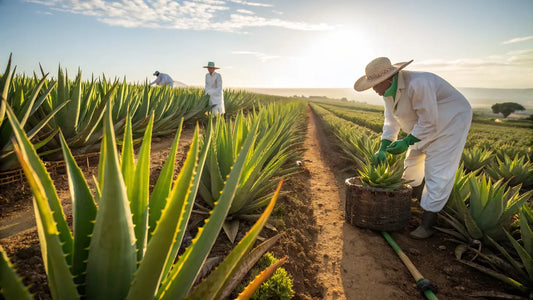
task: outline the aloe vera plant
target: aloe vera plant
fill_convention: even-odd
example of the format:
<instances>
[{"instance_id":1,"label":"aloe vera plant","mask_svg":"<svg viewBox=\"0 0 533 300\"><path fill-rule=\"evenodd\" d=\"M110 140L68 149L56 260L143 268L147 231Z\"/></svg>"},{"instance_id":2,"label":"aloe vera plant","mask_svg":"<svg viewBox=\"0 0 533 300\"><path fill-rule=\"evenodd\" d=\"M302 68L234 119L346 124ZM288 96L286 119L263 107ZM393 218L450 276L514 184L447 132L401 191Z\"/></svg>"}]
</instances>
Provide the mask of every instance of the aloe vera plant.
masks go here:
<instances>
[{"instance_id":1,"label":"aloe vera plant","mask_svg":"<svg viewBox=\"0 0 533 300\"><path fill-rule=\"evenodd\" d=\"M511 223L512 217L517 213L519 208L531 198L533 191L531 191L520 194L520 186L509 187L502 179L494 183L483 175L480 177L473 177L469 178L468 183L470 194L468 201L468 211L475 225L471 227L475 233L475 227L480 230L476 234L476 238L481 239L484 235L488 235L497 240L500 240L505 237L504 233L501 228L508 229Z\"/></svg>"},{"instance_id":2,"label":"aloe vera plant","mask_svg":"<svg viewBox=\"0 0 533 300\"><path fill-rule=\"evenodd\" d=\"M403 160L393 156L388 156L388 162L382 163L375 165L369 162L362 166L361 170L358 170L359 176L363 186L393 190L401 189L408 181L402 179L404 169L403 166Z\"/></svg>"},{"instance_id":3,"label":"aloe vera plant","mask_svg":"<svg viewBox=\"0 0 533 300\"><path fill-rule=\"evenodd\" d=\"M533 297L533 233L531 224L533 223L533 214L530 207L524 205L519 211L518 215L519 225L519 239L517 239L507 231L505 231L507 241L498 242L487 236L488 245L494 250L487 253L473 247L460 247L461 251L456 251L456 255L460 262L478 270L501 281L522 295L528 298ZM477 259L477 261L462 259L469 250ZM507 294L507 297L511 298L517 295Z\"/></svg>"},{"instance_id":4,"label":"aloe vera plant","mask_svg":"<svg viewBox=\"0 0 533 300\"><path fill-rule=\"evenodd\" d=\"M480 169L482 169L488 165L492 161L493 155L491 150L477 147L473 147L469 148L464 148L462 155L462 160L464 168L469 171L474 171Z\"/></svg>"},{"instance_id":5,"label":"aloe vera plant","mask_svg":"<svg viewBox=\"0 0 533 300\"><path fill-rule=\"evenodd\" d=\"M131 151L131 130L126 128L122 162L117 152L110 105L106 109L97 188L97 194L94 198L80 169L76 165L64 138L60 135L65 158L73 204L73 233L69 228L58 196L50 177L11 109L7 106L7 114L16 138L15 149L34 195L34 206L43 259L51 293L54 299L182 299L188 295L229 211L249 151L257 136L257 126L253 127L245 140L224 186L219 199L204 226L176 262L174 250L180 243L191 211L204 165L210 140L205 140L204 149L200 149L198 129L195 133L186 160L176 180L171 183L173 173L166 166L174 162L166 162L158 190L150 200L157 203L159 219L151 220L142 213L148 212L147 183L143 173L148 160L152 121L147 128L137 163L132 166ZM280 188L281 183L261 218L219 268L233 270L252 245L271 212ZM5 295L21 295L25 298L31 298L3 255L0 265L2 273L0 280ZM200 284L190 296L194 298L198 292L207 296L195 299L213 299L230 274L218 272L210 284ZM148 238L149 224L156 224ZM131 186L131 182L138 185L146 185L138 188ZM174 150L178 141L176 137L173 146ZM134 198L130 198L131 193L138 193Z\"/></svg>"},{"instance_id":6,"label":"aloe vera plant","mask_svg":"<svg viewBox=\"0 0 533 300\"><path fill-rule=\"evenodd\" d=\"M486 173L492 178L496 180L501 178L509 182L507 183L512 186L520 185L524 188L528 189L533 187L533 164L530 160L529 162L526 157L517 155L513 159L505 154L502 160L497 156L497 161L486 168Z\"/></svg>"},{"instance_id":7,"label":"aloe vera plant","mask_svg":"<svg viewBox=\"0 0 533 300\"><path fill-rule=\"evenodd\" d=\"M230 241L234 241L240 223L239 217L255 213L266 205L272 194L277 180L295 171L297 166L286 166L287 161L294 161L297 156L296 150L302 142L302 135L295 135L295 131L297 118L293 117L299 113L300 106L291 109L288 105L283 106L284 111L272 105L261 109L259 114L246 116L242 113L237 115L233 122L218 118L213 133L213 141L209 149L206 165L206 171L202 178L199 192L202 198L212 208L219 199L221 190L243 143L252 132L253 126L259 126L259 136L252 146L248 157L245 163L242 177L228 215L228 220L223 227Z\"/></svg>"}]
</instances>

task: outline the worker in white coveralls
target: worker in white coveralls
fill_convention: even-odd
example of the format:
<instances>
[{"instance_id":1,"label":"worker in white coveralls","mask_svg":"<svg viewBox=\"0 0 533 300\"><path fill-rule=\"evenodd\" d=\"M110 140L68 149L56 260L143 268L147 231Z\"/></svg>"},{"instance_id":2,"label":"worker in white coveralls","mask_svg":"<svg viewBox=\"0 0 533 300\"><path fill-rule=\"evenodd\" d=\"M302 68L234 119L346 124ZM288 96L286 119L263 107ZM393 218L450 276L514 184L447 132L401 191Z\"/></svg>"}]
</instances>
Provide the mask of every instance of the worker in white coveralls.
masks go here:
<instances>
[{"instance_id":1,"label":"worker in white coveralls","mask_svg":"<svg viewBox=\"0 0 533 300\"><path fill-rule=\"evenodd\" d=\"M225 114L224 100L221 75L215 71L219 67L215 67L215 62L208 62L207 66L203 66L209 70L205 77L205 91L210 97L210 103L212 107L212 114Z\"/></svg>"},{"instance_id":2,"label":"worker in white coveralls","mask_svg":"<svg viewBox=\"0 0 533 300\"><path fill-rule=\"evenodd\" d=\"M373 59L366 67L365 74L354 83L355 91L363 91L371 88L384 99L385 105L383 130L380 149L374 156L374 162L379 163L386 161L386 152L393 154L400 154L407 151L404 163L405 170L403 176L412 185L414 190L423 188L420 204L423 210L421 224L409 234L414 238L423 239L430 237L434 231L433 227L437 220L437 213L443 209L451 193L455 177L472 119L471 106L465 97L449 83L433 73L401 70L413 61L399 63L392 65L387 57ZM409 135L401 140L396 140L400 129ZM425 176L425 186L421 187Z\"/></svg>"},{"instance_id":3,"label":"worker in white coveralls","mask_svg":"<svg viewBox=\"0 0 533 300\"><path fill-rule=\"evenodd\" d=\"M174 83L173 79L167 74L163 73L158 72L160 71L156 71L152 74L155 76L157 76L157 77L153 82L148 85L150 86L155 85L162 86L167 85L171 87L172 88Z\"/></svg>"}]
</instances>

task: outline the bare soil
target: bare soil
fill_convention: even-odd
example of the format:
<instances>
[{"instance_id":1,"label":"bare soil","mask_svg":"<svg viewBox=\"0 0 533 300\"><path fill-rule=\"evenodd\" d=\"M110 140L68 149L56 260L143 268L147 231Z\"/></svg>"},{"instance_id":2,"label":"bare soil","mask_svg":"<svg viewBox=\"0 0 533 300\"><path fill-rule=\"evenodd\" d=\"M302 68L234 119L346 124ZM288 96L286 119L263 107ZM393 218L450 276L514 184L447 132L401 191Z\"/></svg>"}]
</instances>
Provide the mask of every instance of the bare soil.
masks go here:
<instances>
[{"instance_id":1,"label":"bare soil","mask_svg":"<svg viewBox=\"0 0 533 300\"><path fill-rule=\"evenodd\" d=\"M304 163L300 171L284 183L285 196L280 198L272 218L277 218L277 230L264 229L261 237L268 237L281 232L283 236L271 250L276 257L289 256L288 262L283 266L293 276L296 299L424 299L417 290L412 276L379 232L355 227L344 222L345 179L354 175L340 172L344 167L339 152L330 136L326 133L309 110L307 138L305 142ZM422 274L439 288L438 299L474 299L474 294L481 291L503 291L504 287L499 282L464 265L455 260L454 251L455 245L447 240L447 236L438 232L430 239L421 241L410 239L408 233L418 225L421 211L414 199L412 204L413 218L406 229L390 234ZM34 219L31 193L24 183L0 186L0 243L37 299L50 299ZM168 154L173 136L153 139L152 150L151 182L153 186ZM64 174L57 171L53 178L57 190L66 207L65 214L69 215L69 198L68 183ZM182 162L192 138L193 128L185 128L182 133L177 161ZM233 245L221 234L212 251L212 256L229 252ZM97 162L89 162L81 167L90 182L97 173ZM244 227L238 238L246 231Z\"/></svg>"}]
</instances>

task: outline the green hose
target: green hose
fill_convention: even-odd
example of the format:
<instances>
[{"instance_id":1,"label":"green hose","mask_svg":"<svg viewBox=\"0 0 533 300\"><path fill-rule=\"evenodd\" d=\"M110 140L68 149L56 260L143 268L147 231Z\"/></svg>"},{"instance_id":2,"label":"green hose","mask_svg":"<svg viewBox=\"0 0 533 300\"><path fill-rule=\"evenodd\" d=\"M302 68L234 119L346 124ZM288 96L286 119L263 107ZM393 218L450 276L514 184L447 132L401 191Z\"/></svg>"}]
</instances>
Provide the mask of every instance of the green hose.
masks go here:
<instances>
[{"instance_id":1,"label":"green hose","mask_svg":"<svg viewBox=\"0 0 533 300\"><path fill-rule=\"evenodd\" d=\"M417 283L417 287L421 290L426 298L432 300L439 300L436 296L433 291L435 288L433 284L429 280L425 279L412 263L405 253L402 250L395 242L390 235L386 232L382 232L382 234L387 241L391 246L406 266Z\"/></svg>"}]
</instances>

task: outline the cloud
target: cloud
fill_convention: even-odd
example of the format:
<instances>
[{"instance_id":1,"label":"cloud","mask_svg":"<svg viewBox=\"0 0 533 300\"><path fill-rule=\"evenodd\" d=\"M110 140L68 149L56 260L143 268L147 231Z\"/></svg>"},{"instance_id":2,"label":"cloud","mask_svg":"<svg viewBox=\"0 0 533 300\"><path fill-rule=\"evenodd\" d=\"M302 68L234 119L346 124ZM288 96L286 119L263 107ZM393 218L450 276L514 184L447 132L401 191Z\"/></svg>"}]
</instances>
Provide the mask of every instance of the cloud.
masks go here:
<instances>
[{"instance_id":1,"label":"cloud","mask_svg":"<svg viewBox=\"0 0 533 300\"><path fill-rule=\"evenodd\" d=\"M450 60L445 60L441 59L427 60L413 63L412 70L416 70L433 72L451 80L452 84L459 86L483 87L518 88L532 88L530 77L531 79L533 75L533 49L527 49L492 55L484 57L465 58Z\"/></svg>"},{"instance_id":2,"label":"cloud","mask_svg":"<svg viewBox=\"0 0 533 300\"><path fill-rule=\"evenodd\" d=\"M266 61L274 59L279 58L279 56L268 55L264 53L251 51L233 51L232 54L246 55L250 55L254 56L260 60L262 62L266 62Z\"/></svg>"},{"instance_id":3,"label":"cloud","mask_svg":"<svg viewBox=\"0 0 533 300\"><path fill-rule=\"evenodd\" d=\"M526 41L532 39L533 39L533 36L527 36L525 37L521 37L515 38L502 42L502 44L509 44L521 42Z\"/></svg>"},{"instance_id":4,"label":"cloud","mask_svg":"<svg viewBox=\"0 0 533 300\"><path fill-rule=\"evenodd\" d=\"M272 7L274 6L270 4L266 4L255 2L249 2L245 0L230 0L230 2L246 5L260 7Z\"/></svg>"},{"instance_id":5,"label":"cloud","mask_svg":"<svg viewBox=\"0 0 533 300\"><path fill-rule=\"evenodd\" d=\"M95 17L99 21L113 26L130 27L178 29L189 30L206 30L232 32L241 32L244 28L259 27L277 27L295 30L310 30L317 31L330 30L336 27L323 23L318 24L258 16L257 12L250 9L261 7L272 7L272 5L256 2L249 2L245 0L186 0L182 1L172 0L117 0L113 1L99 0L88 0L84 1L74 0L25 0L25 1L43 5L52 10Z\"/></svg>"},{"instance_id":6,"label":"cloud","mask_svg":"<svg viewBox=\"0 0 533 300\"><path fill-rule=\"evenodd\" d=\"M415 62L416 64L425 68L453 68L457 69L480 68L508 67L527 68L532 69L533 63L533 49L526 49L524 50L512 51L504 54L485 56L487 57L473 58L463 58L452 60L444 60L438 59Z\"/></svg>"},{"instance_id":7,"label":"cloud","mask_svg":"<svg viewBox=\"0 0 533 300\"><path fill-rule=\"evenodd\" d=\"M251 15L256 14L252 11L243 9L238 9L237 12L243 14L249 14Z\"/></svg>"}]
</instances>

